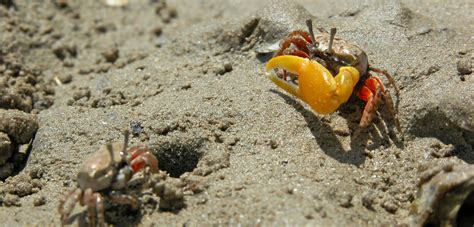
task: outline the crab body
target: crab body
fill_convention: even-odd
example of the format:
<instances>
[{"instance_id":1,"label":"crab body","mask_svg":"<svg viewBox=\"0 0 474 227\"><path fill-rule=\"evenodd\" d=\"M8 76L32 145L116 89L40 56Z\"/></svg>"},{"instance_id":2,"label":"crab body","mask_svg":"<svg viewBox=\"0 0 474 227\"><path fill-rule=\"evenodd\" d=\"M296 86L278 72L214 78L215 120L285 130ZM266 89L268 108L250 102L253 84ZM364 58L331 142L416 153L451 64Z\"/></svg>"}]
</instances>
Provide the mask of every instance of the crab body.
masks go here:
<instances>
[{"instance_id":1,"label":"crab body","mask_svg":"<svg viewBox=\"0 0 474 227\"><path fill-rule=\"evenodd\" d=\"M340 66L342 61L357 69L361 75L365 76L368 70L368 58L365 52L359 47L342 39L335 37L333 41L332 48L333 53L331 57L332 61L328 61L327 66L333 73L337 73ZM318 49L320 53L327 53L329 50L330 35L328 33L324 32L315 35L315 42L318 43L317 49Z\"/></svg>"},{"instance_id":2,"label":"crab body","mask_svg":"<svg viewBox=\"0 0 474 227\"><path fill-rule=\"evenodd\" d=\"M82 166L77 176L78 187L67 194L60 200L58 209L61 216L62 223L66 222L76 203L88 207L89 215L89 222L95 226L95 217L97 213L98 225L101 226L105 223L104 218L104 197L114 202L124 204L130 204L135 210L138 206L138 202L136 198L125 194L122 194L118 191L126 188L127 184L135 173L147 167L147 174L158 172L158 163L155 156L150 153L149 150L141 146L135 146L127 149L128 137L128 133L125 133L125 143L110 143L91 155ZM73 203L66 203L71 200Z\"/></svg>"},{"instance_id":3,"label":"crab body","mask_svg":"<svg viewBox=\"0 0 474 227\"><path fill-rule=\"evenodd\" d=\"M123 144L119 143L112 143L112 155L105 147L90 156L83 165L78 174L77 177L79 188L84 191L89 188L94 191L98 191L109 188L114 189L123 189L134 173L133 169L127 164L127 158L122 154ZM134 146L130 149L136 149Z\"/></svg>"},{"instance_id":4,"label":"crab body","mask_svg":"<svg viewBox=\"0 0 474 227\"><path fill-rule=\"evenodd\" d=\"M272 59L268 61L266 68L270 79L278 86L309 104L314 111L323 114L328 114L335 111L355 93L363 100L367 102L359 125L364 128L371 124L378 107L383 97L389 111L394 118L397 129L401 131L395 109L389 92L379 78L371 75L371 71L384 74L396 90L398 95L398 90L392 77L384 70L370 67L366 53L359 47L335 36L336 29L331 29L331 34L321 28L319 34L313 35L311 20L307 20L310 33L299 30L291 32L280 44L280 48ZM279 69L283 71L275 71Z\"/></svg>"}]
</instances>

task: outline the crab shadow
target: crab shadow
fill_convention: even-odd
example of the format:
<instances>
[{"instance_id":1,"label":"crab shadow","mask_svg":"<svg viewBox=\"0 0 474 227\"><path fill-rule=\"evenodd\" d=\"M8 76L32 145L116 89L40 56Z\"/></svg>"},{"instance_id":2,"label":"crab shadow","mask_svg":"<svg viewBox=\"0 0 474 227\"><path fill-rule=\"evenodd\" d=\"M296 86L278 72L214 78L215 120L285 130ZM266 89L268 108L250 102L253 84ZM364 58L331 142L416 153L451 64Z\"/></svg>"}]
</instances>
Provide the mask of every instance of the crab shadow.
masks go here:
<instances>
[{"instance_id":1,"label":"crab shadow","mask_svg":"<svg viewBox=\"0 0 474 227\"><path fill-rule=\"evenodd\" d=\"M393 135L390 136L387 130L382 130L379 128L386 128L381 122L377 120L374 122L377 126L373 127L374 130L362 129L359 128L358 124L359 118L354 116L360 116L360 111L353 110L353 107L345 107L340 110L340 114L347 119L355 118L355 121L349 121L349 128L356 128L355 133L351 133L350 144L350 149L346 150L334 131L330 125L320 119L310 110L306 108L295 99L279 91L271 89L270 91L277 94L284 99L286 103L290 105L298 111L304 118L317 143L324 152L331 157L340 162L359 166L364 163L368 154L365 150L372 150L391 142L390 141L390 137L394 141L397 147L403 147L403 145L397 138L393 139ZM371 143L367 144L369 139L370 138ZM357 106L355 105L345 105L348 106ZM352 99L349 103L353 101Z\"/></svg>"},{"instance_id":2,"label":"crab shadow","mask_svg":"<svg viewBox=\"0 0 474 227\"><path fill-rule=\"evenodd\" d=\"M313 112L307 109L302 105L298 101L291 97L278 91L271 89L270 91L277 94L284 99L286 103L290 105L294 108L303 116L306 121L308 126L316 141L322 150L328 155L338 161L342 163L353 164L351 165L359 166L364 163L366 156L362 153L363 149L361 147L357 146L351 142L351 150L346 151L329 124L326 123L317 118ZM359 137L359 139L363 139L363 137Z\"/></svg>"},{"instance_id":3,"label":"crab shadow","mask_svg":"<svg viewBox=\"0 0 474 227\"><path fill-rule=\"evenodd\" d=\"M146 197L145 202L139 200L140 205L138 209L133 209L130 205L118 204L105 199L105 206L104 219L106 226L112 225L113 226L141 226L143 216L148 215L154 212L178 214L183 209L187 207L185 200L166 200L160 199L149 192L136 192L131 195L136 198L141 198ZM97 216L95 216L95 220L90 221L87 208L82 211L71 215L65 224L68 225L73 225L77 220L77 226L85 227L88 226L97 226ZM169 205L164 208L160 208L160 203L164 203ZM168 204L172 201L172 204Z\"/></svg>"},{"instance_id":4,"label":"crab shadow","mask_svg":"<svg viewBox=\"0 0 474 227\"><path fill-rule=\"evenodd\" d=\"M354 150L358 145L360 149L365 149L371 150L376 149L382 146L388 147L392 144L400 149L404 149L403 136L399 138L399 134L396 133L395 123L392 118L394 118L386 111L377 111L371 125L365 128L360 128L359 124L361 116L362 116L365 103L355 96L351 97L347 103L349 105L344 105L339 108L339 115L346 119L350 119L348 128L355 129L351 136L351 146Z\"/></svg>"},{"instance_id":5,"label":"crab shadow","mask_svg":"<svg viewBox=\"0 0 474 227\"><path fill-rule=\"evenodd\" d=\"M106 205L106 210L104 214L106 225L123 226L138 226L141 221L143 215L139 210L132 210L129 206L119 205L111 205ZM87 209L83 211L75 214L70 217L65 224L70 225L74 224L77 220L77 226L84 227L90 226L94 226L98 223L90 223Z\"/></svg>"}]
</instances>

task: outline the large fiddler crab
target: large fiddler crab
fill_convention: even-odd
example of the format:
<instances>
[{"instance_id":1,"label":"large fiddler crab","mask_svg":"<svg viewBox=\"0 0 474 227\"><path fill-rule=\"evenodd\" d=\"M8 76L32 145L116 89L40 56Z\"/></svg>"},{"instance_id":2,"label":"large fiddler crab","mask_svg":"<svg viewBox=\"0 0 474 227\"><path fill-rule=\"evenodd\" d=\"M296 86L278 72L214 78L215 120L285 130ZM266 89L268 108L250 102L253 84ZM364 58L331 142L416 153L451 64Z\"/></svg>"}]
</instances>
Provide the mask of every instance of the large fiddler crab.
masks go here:
<instances>
[{"instance_id":1,"label":"large fiddler crab","mask_svg":"<svg viewBox=\"0 0 474 227\"><path fill-rule=\"evenodd\" d=\"M306 21L309 32L298 30L291 32L280 44L279 49L266 65L266 69L269 74L269 78L278 86L307 103L318 113L327 114L336 111L340 105L348 101L355 88L357 94L366 104L359 124L362 129L371 124L382 98L385 102L389 112L393 117L398 131L402 132L400 126L396 111L390 94L379 77L373 75L369 72L376 72L384 75L394 87L398 97L399 91L393 79L387 71L370 66L365 52L357 46L335 36L337 30L333 27L330 32L320 28L318 34L314 35L311 18Z\"/></svg>"},{"instance_id":2,"label":"large fiddler crab","mask_svg":"<svg viewBox=\"0 0 474 227\"><path fill-rule=\"evenodd\" d=\"M126 188L133 175L139 171L145 169L147 176L158 171L158 162L155 156L146 148L142 146L135 146L127 149L129 137L129 131L124 132L124 143L109 143L93 154L88 158L79 171L77 176L78 188L71 191L61 198L58 209L61 216L62 223L65 224L68 220L71 212L74 208L75 204L78 203L82 206L87 206L89 223L95 226L97 214L97 222L98 226L103 226L105 222L104 217L104 198L116 203L123 204L129 204L134 209L138 209L138 200L134 197L126 194L122 194L121 190ZM66 203L71 200L73 202Z\"/></svg>"}]
</instances>

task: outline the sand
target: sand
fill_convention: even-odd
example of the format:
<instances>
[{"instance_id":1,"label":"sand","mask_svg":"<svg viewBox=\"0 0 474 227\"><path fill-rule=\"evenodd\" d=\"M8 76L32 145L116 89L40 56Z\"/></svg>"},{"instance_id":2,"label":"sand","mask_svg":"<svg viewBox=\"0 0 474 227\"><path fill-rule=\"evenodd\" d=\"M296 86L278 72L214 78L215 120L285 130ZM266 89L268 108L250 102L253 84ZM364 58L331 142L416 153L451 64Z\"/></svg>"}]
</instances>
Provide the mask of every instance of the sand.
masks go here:
<instances>
[{"instance_id":1,"label":"sand","mask_svg":"<svg viewBox=\"0 0 474 227\"><path fill-rule=\"evenodd\" d=\"M232 1L136 0L123 7L110 7L99 1L0 1L0 74L2 78L2 108L20 110L33 116L32 124L38 123L36 135L29 142L9 141L14 145L25 144L9 156L12 177L0 182L0 221L7 226L60 225L60 216L57 210L60 197L75 187L77 172L86 158L110 141L121 142L126 129L133 133L129 144L147 146L158 159L162 173L155 180L172 194L167 200L158 187L140 192L132 188L128 193L139 196L141 207L136 211L125 205L106 204L106 222L117 225L202 226L217 225L324 226L402 224L410 214L410 206L415 199L421 172L447 162L474 164L474 79L472 72L474 53L474 4L471 0L399 1ZM266 77L264 67L271 54L260 53L295 29L304 29L307 18L312 18L317 27L338 27L338 36L366 50L371 65L389 70L401 91L399 97L389 88L396 102L403 133L398 133L384 105L372 125L356 134L364 103L354 96L336 112L329 115L317 114L306 104L278 88ZM77 205L68 223L87 222L87 210ZM15 133L1 130L10 137Z\"/></svg>"}]
</instances>

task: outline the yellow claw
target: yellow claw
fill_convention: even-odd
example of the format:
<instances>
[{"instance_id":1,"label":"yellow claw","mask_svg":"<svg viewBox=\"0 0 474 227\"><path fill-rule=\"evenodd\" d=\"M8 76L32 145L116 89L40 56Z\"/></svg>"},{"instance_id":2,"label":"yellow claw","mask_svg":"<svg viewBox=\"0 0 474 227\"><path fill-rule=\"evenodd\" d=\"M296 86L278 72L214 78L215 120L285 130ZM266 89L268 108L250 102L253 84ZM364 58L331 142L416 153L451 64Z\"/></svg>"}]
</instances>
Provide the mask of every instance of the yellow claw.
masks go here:
<instances>
[{"instance_id":1,"label":"yellow claw","mask_svg":"<svg viewBox=\"0 0 474 227\"><path fill-rule=\"evenodd\" d=\"M307 103L317 112L323 114L333 113L343 103L347 102L353 91L354 87L358 82L360 75L357 69L353 67L341 67L338 74L334 77L327 69L316 61L291 55L285 55L272 58L266 65L266 70L269 75L269 79L273 81L276 85ZM298 86L293 83L285 81L276 75L274 71L275 68L283 69L293 74L298 75Z\"/></svg>"}]
</instances>

